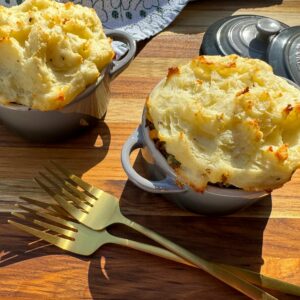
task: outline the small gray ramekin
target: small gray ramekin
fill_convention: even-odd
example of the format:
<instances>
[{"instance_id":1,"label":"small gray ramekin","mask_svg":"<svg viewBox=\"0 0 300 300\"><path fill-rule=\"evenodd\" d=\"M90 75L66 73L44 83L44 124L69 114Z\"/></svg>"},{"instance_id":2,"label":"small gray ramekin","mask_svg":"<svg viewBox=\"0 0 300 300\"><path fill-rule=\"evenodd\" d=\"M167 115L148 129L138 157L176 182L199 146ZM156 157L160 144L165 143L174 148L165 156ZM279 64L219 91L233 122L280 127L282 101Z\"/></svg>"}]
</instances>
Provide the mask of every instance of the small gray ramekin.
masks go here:
<instances>
[{"instance_id":1,"label":"small gray ramekin","mask_svg":"<svg viewBox=\"0 0 300 300\"><path fill-rule=\"evenodd\" d=\"M128 139L124 145L122 150L121 159L123 167L128 177L135 185L144 190L151 193L158 193L162 194L176 204L181 208L200 214L209 215L226 215L236 212L253 204L262 198L268 195L266 192L248 192L240 189L224 188L208 185L204 192L197 192L186 185L180 187L177 183L177 176L173 169L168 164L165 158L156 147L149 135L149 129L146 125L146 107L143 113L141 125L135 131ZM150 180L143 177L135 171L130 162L130 154L133 150L141 148L143 162L148 174L155 180Z\"/></svg>"},{"instance_id":2,"label":"small gray ramekin","mask_svg":"<svg viewBox=\"0 0 300 300\"><path fill-rule=\"evenodd\" d=\"M128 177L135 185L144 190L151 193L159 193L163 194L169 199L182 208L199 214L210 215L225 215L233 213L252 205L260 199L270 195L266 192L250 192L235 188L223 188L211 185L208 185L204 192L197 192L187 185L179 187L176 173L168 164L165 158L156 147L149 134L149 129L146 125L147 108L145 107L142 117L142 121L140 125L128 139L124 145L122 150L121 159L123 167ZM131 151L141 148L143 163L147 172L155 180L150 180L143 177L136 172L131 165L129 159ZM300 87L291 80L283 78L290 84L300 89Z\"/></svg>"},{"instance_id":3,"label":"small gray ramekin","mask_svg":"<svg viewBox=\"0 0 300 300\"><path fill-rule=\"evenodd\" d=\"M91 85L71 102L62 109L50 111L43 111L35 110L19 104L0 105L0 119L7 127L25 138L33 141L48 142L56 141L78 133L84 129L93 126L97 121L103 118L107 110L109 99L109 85L112 80L129 65L135 54L136 50L136 44L133 38L128 34L122 31L114 30L108 30L104 33L115 41L120 41L127 44L129 50L119 61L115 60L103 70L95 83Z\"/></svg>"}]
</instances>

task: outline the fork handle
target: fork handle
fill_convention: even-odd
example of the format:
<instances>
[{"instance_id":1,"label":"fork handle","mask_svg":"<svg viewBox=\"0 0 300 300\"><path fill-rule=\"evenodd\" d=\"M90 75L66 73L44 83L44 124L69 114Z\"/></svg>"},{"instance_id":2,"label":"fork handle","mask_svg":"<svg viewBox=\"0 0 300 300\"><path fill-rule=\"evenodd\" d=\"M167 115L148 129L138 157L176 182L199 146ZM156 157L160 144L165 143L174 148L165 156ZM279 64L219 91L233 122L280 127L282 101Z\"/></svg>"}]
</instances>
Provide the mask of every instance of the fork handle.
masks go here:
<instances>
[{"instance_id":1,"label":"fork handle","mask_svg":"<svg viewBox=\"0 0 300 300\"><path fill-rule=\"evenodd\" d=\"M144 243L138 242L131 240L122 238L112 235L111 234L109 243L115 244L123 246L137 250L143 252L156 256L169 260L173 261L190 266L195 266L191 263L179 256L165 249L155 246Z\"/></svg>"},{"instance_id":2,"label":"fork handle","mask_svg":"<svg viewBox=\"0 0 300 300\"><path fill-rule=\"evenodd\" d=\"M179 256L190 262L195 266L197 266L223 281L224 281L214 274L209 271L212 269L216 269L224 271L259 286L271 289L276 290L293 295L300 296L300 287L271 277L269 277L253 271L238 267L213 263L205 260L197 256L186 249L178 245L164 237L153 231L141 225L130 220L123 216L122 220L122 224L126 225L153 240Z\"/></svg>"},{"instance_id":3,"label":"fork handle","mask_svg":"<svg viewBox=\"0 0 300 300\"><path fill-rule=\"evenodd\" d=\"M238 290L252 299L263 300L274 300L278 299L268 294L262 290L253 285L246 281L240 279L228 271L227 271L215 264L210 263L192 254L192 255L189 255L189 261L192 260L191 256L193 256L197 258L193 264L199 266L210 274L224 282L230 286ZM185 260L178 256L164 249L155 246L149 245L126 239L120 238L115 236L111 236L109 243L113 243L127 247L161 257L173 260L181 263L188 264ZM198 263L200 259L201 263ZM181 255L183 257L182 252Z\"/></svg>"}]
</instances>

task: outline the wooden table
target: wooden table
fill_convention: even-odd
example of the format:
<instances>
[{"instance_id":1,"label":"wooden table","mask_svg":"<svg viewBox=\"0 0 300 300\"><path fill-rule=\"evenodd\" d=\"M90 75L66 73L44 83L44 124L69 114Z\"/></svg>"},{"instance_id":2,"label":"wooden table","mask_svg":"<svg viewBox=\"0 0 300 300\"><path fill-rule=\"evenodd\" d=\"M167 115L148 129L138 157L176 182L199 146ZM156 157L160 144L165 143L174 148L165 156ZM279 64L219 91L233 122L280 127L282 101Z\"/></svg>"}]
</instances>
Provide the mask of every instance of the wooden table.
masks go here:
<instances>
[{"instance_id":1,"label":"wooden table","mask_svg":"<svg viewBox=\"0 0 300 300\"><path fill-rule=\"evenodd\" d=\"M291 182L273 193L271 197L240 213L227 217L205 218L180 210L160 196L143 192L128 182L120 162L120 151L124 142L138 124L146 96L170 67L186 61L197 55L203 33L209 24L223 17L235 14L258 14L273 17L290 25L299 25L300 1L294 0L281 1L206 1L202 0L189 4L171 26L154 38L140 45L140 51L132 64L112 85L112 96L105 122L87 134L61 144L49 145L28 143L0 126L0 299L137 299L247 299L244 296L203 272L132 250L112 245L106 245L89 258L71 255L45 243L29 244L36 239L17 230L7 224L8 212L15 209L13 205L21 194L43 200L50 198L31 180L50 158L58 161L91 183L121 198L122 210L128 217L166 236L203 257L215 261L243 266L300 285L300 172L296 173ZM139 235L120 226L111 229L116 234L144 241ZM135 152L133 158L136 168L141 167ZM296 298L275 293L281 299L296 299Z\"/></svg>"}]
</instances>

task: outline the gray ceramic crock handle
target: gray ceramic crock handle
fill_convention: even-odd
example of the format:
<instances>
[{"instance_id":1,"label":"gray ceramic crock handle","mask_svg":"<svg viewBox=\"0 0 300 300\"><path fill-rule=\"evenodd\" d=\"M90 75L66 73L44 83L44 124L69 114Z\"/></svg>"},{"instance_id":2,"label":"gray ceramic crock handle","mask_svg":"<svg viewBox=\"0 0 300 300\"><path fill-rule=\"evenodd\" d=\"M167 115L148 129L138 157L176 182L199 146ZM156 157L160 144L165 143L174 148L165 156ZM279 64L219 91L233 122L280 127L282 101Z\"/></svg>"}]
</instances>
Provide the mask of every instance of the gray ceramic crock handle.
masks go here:
<instances>
[{"instance_id":1,"label":"gray ceramic crock handle","mask_svg":"<svg viewBox=\"0 0 300 300\"><path fill-rule=\"evenodd\" d=\"M136 52L136 43L132 36L129 34L123 31L119 30L105 30L105 34L109 37L116 41L120 41L128 45L129 49L128 51L122 59L118 61L114 61L112 67L110 71L110 75L111 79L113 79L120 73L125 69L126 69L129 64L134 57L134 56Z\"/></svg>"},{"instance_id":2,"label":"gray ceramic crock handle","mask_svg":"<svg viewBox=\"0 0 300 300\"><path fill-rule=\"evenodd\" d=\"M140 175L135 171L130 162L130 155L132 151L139 148L143 148L144 144L143 138L143 134L139 126L132 135L128 139L125 143L122 149L121 157L121 161L124 169L128 177L135 185L144 190L153 193L179 193L187 191L185 188L180 188L176 183L175 178L171 178L170 176L166 176L163 180L157 181L152 181L145 178Z\"/></svg>"}]
</instances>

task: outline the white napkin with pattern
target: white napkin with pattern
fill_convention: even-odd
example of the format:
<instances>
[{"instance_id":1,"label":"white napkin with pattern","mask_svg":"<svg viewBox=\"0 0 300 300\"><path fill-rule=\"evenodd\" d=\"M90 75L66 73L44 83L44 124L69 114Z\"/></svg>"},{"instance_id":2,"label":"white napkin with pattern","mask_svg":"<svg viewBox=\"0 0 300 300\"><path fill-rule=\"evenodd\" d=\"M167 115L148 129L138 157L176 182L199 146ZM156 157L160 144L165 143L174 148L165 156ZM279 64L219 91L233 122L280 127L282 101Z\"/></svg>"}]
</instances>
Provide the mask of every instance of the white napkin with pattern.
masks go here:
<instances>
[{"instance_id":1,"label":"white napkin with pattern","mask_svg":"<svg viewBox=\"0 0 300 300\"><path fill-rule=\"evenodd\" d=\"M105 28L110 29L116 29L123 30L131 34L136 41L142 40L151 37L164 29L172 22L190 0L72 0L74 3L92 7L96 10ZM10 6L22 3L22 0L0 0L0 5ZM70 2L67 0L61 0L61 2Z\"/></svg>"}]
</instances>

